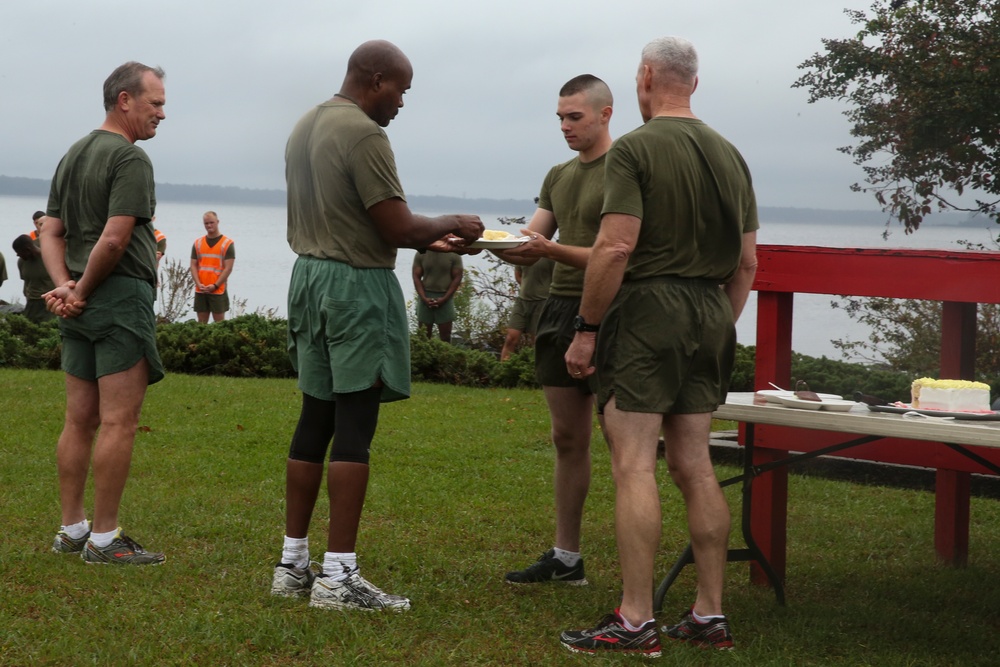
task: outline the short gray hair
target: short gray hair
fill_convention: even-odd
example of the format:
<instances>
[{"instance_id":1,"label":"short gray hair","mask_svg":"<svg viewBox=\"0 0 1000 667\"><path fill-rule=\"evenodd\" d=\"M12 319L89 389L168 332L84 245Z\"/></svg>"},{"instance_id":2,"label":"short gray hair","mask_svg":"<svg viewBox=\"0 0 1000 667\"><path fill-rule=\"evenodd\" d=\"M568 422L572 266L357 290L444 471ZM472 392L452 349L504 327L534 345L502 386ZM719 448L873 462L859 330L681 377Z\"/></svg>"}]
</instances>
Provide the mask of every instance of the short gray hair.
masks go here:
<instances>
[{"instance_id":1,"label":"short gray hair","mask_svg":"<svg viewBox=\"0 0 1000 667\"><path fill-rule=\"evenodd\" d=\"M680 37L672 36L666 36L652 41L642 49L642 62L661 66L664 71L674 74L677 78L687 82L693 82L698 73L698 55L692 43Z\"/></svg>"},{"instance_id":2,"label":"short gray hair","mask_svg":"<svg viewBox=\"0 0 1000 667\"><path fill-rule=\"evenodd\" d=\"M157 67L150 67L138 62L130 61L116 68L104 83L103 93L105 111L109 112L113 109L121 92L126 92L135 97L144 91L143 78L146 72L151 72L161 80L165 77L164 69Z\"/></svg>"}]
</instances>

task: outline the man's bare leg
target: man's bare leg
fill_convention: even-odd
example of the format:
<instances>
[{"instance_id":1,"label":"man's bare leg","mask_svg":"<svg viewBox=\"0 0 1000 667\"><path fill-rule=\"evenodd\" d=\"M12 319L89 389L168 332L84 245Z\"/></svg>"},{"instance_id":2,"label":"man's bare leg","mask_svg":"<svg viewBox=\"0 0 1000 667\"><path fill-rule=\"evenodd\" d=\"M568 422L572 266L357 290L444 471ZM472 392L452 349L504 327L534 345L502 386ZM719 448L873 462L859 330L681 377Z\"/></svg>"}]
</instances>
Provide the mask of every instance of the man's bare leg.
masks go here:
<instances>
[{"instance_id":1,"label":"man's bare leg","mask_svg":"<svg viewBox=\"0 0 1000 667\"><path fill-rule=\"evenodd\" d=\"M710 457L709 443L711 427L711 413L684 415L672 415L665 418L663 423L667 462L673 479L683 495L687 510L687 517L698 582L694 611L702 616L721 615L724 576L727 559L728 541L731 522L728 504L716 476Z\"/></svg>"},{"instance_id":2,"label":"man's bare leg","mask_svg":"<svg viewBox=\"0 0 1000 667\"><path fill-rule=\"evenodd\" d=\"M100 422L100 399L97 383L84 380L67 374L65 378L66 394L66 407L64 427L57 444L57 466L59 479L62 525L69 526L83 521L86 517L84 505L84 493L90 467L93 444Z\"/></svg>"},{"instance_id":3,"label":"man's bare leg","mask_svg":"<svg viewBox=\"0 0 1000 667\"><path fill-rule=\"evenodd\" d=\"M621 616L634 625L641 625L653 618L652 602L654 561L661 534L661 513L659 493L655 477L657 444L662 421L662 415L618 411L613 396L604 409L604 420L609 434L613 473L616 489L615 516L616 535L624 589L620 612Z\"/></svg>"},{"instance_id":4,"label":"man's bare leg","mask_svg":"<svg viewBox=\"0 0 1000 667\"><path fill-rule=\"evenodd\" d=\"M94 448L93 459L95 502L93 529L96 533L113 531L117 528L120 503L129 472L135 436L142 405L148 384L149 366L144 356L138 363L128 370L99 378L98 385L100 408L100 426Z\"/></svg>"},{"instance_id":5,"label":"man's bare leg","mask_svg":"<svg viewBox=\"0 0 1000 667\"><path fill-rule=\"evenodd\" d=\"M594 397L580 392L576 387L543 387L551 418L551 435L556 451L554 482L556 513L556 525L555 546L566 551L579 552L583 508L588 493L591 474L590 444L592 428Z\"/></svg>"}]
</instances>

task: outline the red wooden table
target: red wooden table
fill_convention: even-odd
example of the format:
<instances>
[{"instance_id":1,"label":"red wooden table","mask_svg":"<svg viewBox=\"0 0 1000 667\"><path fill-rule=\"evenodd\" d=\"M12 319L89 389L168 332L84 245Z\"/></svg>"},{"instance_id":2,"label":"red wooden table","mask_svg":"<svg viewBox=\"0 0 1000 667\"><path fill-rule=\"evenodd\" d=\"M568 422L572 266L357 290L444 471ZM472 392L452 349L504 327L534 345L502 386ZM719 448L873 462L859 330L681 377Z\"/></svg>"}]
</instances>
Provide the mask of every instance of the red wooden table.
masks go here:
<instances>
[{"instance_id":1,"label":"red wooden table","mask_svg":"<svg viewBox=\"0 0 1000 667\"><path fill-rule=\"evenodd\" d=\"M1000 253L986 252L897 249L860 249L801 246L762 245L758 247L758 269L754 285L757 295L757 319L755 389L769 389L769 381L786 388L791 385L791 352L794 294L801 293L943 301L940 378L975 379L975 348L977 303L1000 303ZM935 549L941 560L960 567L967 562L969 543L970 472L991 474L987 468L934 443L909 439L886 438L850 450L851 458L928 467L936 470ZM776 574L783 580L785 571L787 495L787 468L779 467L758 479L753 487L752 533ZM811 451L833 444L840 436L836 433L760 423L755 430L754 466L785 458L789 451ZM758 565L751 565L751 580L761 584L768 578ZM1000 451L994 450L986 455L991 462L1000 464ZM746 440L746 424L740 425L741 439Z\"/></svg>"}]
</instances>

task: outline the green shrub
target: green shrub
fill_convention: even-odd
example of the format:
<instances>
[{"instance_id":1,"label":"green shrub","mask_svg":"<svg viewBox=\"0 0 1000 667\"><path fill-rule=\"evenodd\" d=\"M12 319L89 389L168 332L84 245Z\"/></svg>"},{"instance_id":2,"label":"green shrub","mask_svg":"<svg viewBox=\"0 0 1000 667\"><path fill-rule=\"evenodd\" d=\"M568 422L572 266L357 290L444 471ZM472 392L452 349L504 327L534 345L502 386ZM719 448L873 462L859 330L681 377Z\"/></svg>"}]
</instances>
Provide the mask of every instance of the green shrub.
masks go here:
<instances>
[{"instance_id":1,"label":"green shrub","mask_svg":"<svg viewBox=\"0 0 1000 667\"><path fill-rule=\"evenodd\" d=\"M256 313L206 325L194 321L160 324L157 329L157 345L166 371L179 373L221 375L236 377L285 378L295 376L287 351L287 321L279 318L266 318Z\"/></svg>"},{"instance_id":2,"label":"green shrub","mask_svg":"<svg viewBox=\"0 0 1000 667\"><path fill-rule=\"evenodd\" d=\"M59 335L57 319L41 323L35 323L20 314L9 313L0 317L0 367L35 369L56 369L60 368L61 350L61 340Z\"/></svg>"}]
</instances>

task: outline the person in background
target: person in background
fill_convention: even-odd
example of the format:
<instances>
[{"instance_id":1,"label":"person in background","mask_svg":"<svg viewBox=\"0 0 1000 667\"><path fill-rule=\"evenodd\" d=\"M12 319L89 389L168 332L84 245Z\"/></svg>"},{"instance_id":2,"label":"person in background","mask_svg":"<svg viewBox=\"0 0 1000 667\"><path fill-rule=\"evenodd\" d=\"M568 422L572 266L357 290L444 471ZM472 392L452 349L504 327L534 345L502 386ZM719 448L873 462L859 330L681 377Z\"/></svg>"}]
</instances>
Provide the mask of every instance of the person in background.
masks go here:
<instances>
[{"instance_id":1,"label":"person in background","mask_svg":"<svg viewBox=\"0 0 1000 667\"><path fill-rule=\"evenodd\" d=\"M195 283L194 310L199 323L207 323L210 312L214 322L223 321L231 305L227 285L228 278L233 270L235 262L235 246L233 240L219 233L219 219L215 211L207 211L203 216L203 223L207 234L196 240L192 248L190 270Z\"/></svg>"},{"instance_id":2,"label":"person in background","mask_svg":"<svg viewBox=\"0 0 1000 667\"><path fill-rule=\"evenodd\" d=\"M551 168L543 181L537 209L523 233L531 239L512 250L495 251L502 259L515 263L529 263L545 257L555 262L548 297L541 312L535 343L536 376L543 389L550 415L552 440L556 451L554 482L556 523L553 547L525 569L506 573L506 582L519 585L549 582L580 586L587 584L581 550L581 523L591 475L590 448L594 408L593 387L587 379L569 374L563 357L572 339L583 286L583 276L600 223L606 153L612 144L609 127L614 101L609 87L596 76L584 74L567 81L559 92L556 112L567 146L578 153L573 159ZM558 231L558 242L552 240Z\"/></svg>"},{"instance_id":3,"label":"person in background","mask_svg":"<svg viewBox=\"0 0 1000 667\"><path fill-rule=\"evenodd\" d=\"M500 362L507 361L512 353L519 347L523 334L528 344L533 344L543 306L548 296L553 270L555 265L553 261L547 258L541 258L533 264L522 266L514 265L515 279L519 287L519 292L507 323L506 336L500 357Z\"/></svg>"},{"instance_id":4,"label":"person in background","mask_svg":"<svg viewBox=\"0 0 1000 667\"><path fill-rule=\"evenodd\" d=\"M286 462L286 515L284 545L280 562L274 567L271 594L283 596L309 596L312 607L354 610L407 610L411 602L405 597L384 592L362 576L355 547L369 479L370 450L378 422L380 403L408 398L410 391L409 329L403 293L394 272L398 247L453 253L481 236L484 225L476 215L418 216L410 211L397 175L394 156L384 129L397 114L413 77L412 65L400 49L387 41L365 41L350 56L343 84L333 98L309 110L297 123L286 145L287 239L296 255L288 293L289 352L302 394L302 408ZM330 520L321 574L314 575L310 568L308 529L326 469ZM329 464L322 465L329 448Z\"/></svg>"},{"instance_id":5,"label":"person in background","mask_svg":"<svg viewBox=\"0 0 1000 667\"><path fill-rule=\"evenodd\" d=\"M748 167L735 147L693 114L690 99L697 86L698 57L692 44L683 38L667 37L650 42L643 50L636 78L638 105L645 124L617 140L606 157L602 222L586 272L578 331L566 355L567 370L576 377L597 376L598 402L609 438L616 497L615 524L623 587L620 606L590 629L564 631L559 640L570 650L589 653L632 652L652 657L660 654L660 641L652 611L654 558L661 538L661 507L656 477L657 443L662 428L669 472L684 500L697 577L696 600L676 624L662 629L668 639L708 648L731 649L734 641L721 605L730 525L729 509L710 459L709 446L712 412L725 400L736 351L735 323L747 300L756 270L757 205Z\"/></svg>"},{"instance_id":6,"label":"person in background","mask_svg":"<svg viewBox=\"0 0 1000 667\"><path fill-rule=\"evenodd\" d=\"M154 234L156 242L156 254L157 270L159 267L160 262L165 254L167 247L167 238L163 232L154 228ZM153 221L155 223L155 216Z\"/></svg>"},{"instance_id":7,"label":"person in background","mask_svg":"<svg viewBox=\"0 0 1000 667\"><path fill-rule=\"evenodd\" d=\"M412 268L412 278L417 297L416 310L418 323L424 327L428 338L432 338L434 325L437 324L439 336L443 342L450 343L456 311L453 298L460 286L463 278L463 263L460 255L456 253L417 253L414 258Z\"/></svg>"},{"instance_id":8,"label":"person in background","mask_svg":"<svg viewBox=\"0 0 1000 667\"><path fill-rule=\"evenodd\" d=\"M14 241L12 246L18 258L17 264L20 276L24 283L23 293L27 302L22 314L30 320L36 323L54 319L55 315L48 310L43 295L56 288L46 270L39 246L27 235L20 235Z\"/></svg>"},{"instance_id":9,"label":"person in background","mask_svg":"<svg viewBox=\"0 0 1000 667\"><path fill-rule=\"evenodd\" d=\"M0 287L8 278L6 267L6 262L1 252L0 255Z\"/></svg>"},{"instance_id":10,"label":"person in background","mask_svg":"<svg viewBox=\"0 0 1000 667\"><path fill-rule=\"evenodd\" d=\"M36 211L32 217L35 229L31 231L28 235L31 240L37 243L39 242L39 237L43 223L43 219L46 214L42 211Z\"/></svg>"},{"instance_id":11,"label":"person in background","mask_svg":"<svg viewBox=\"0 0 1000 667\"><path fill-rule=\"evenodd\" d=\"M53 179L40 239L44 264L56 287L45 295L47 309L61 317L62 367L66 374L66 416L57 451L62 524L53 542L53 552L80 554L87 563L158 564L165 561L164 554L146 551L118 527L119 509L130 467L136 429L147 386L161 380L164 374L156 344L154 304L155 266L155 240L150 223L155 211L155 189L152 163L136 142L153 138L165 114L164 71L131 61L117 68L104 83L105 119L102 126L74 144L59 163ZM94 523L90 527L83 506L90 467L93 471Z\"/></svg>"}]
</instances>

